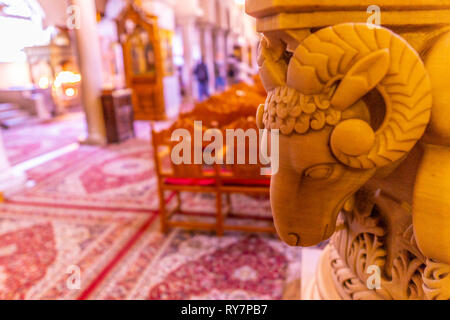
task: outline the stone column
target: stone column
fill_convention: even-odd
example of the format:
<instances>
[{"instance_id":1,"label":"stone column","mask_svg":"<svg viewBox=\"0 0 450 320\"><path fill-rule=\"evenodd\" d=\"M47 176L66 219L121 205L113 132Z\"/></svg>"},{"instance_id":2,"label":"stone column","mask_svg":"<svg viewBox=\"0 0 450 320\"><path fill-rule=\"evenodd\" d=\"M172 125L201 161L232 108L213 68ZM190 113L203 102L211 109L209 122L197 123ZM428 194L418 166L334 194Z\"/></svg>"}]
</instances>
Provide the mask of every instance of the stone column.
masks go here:
<instances>
[{"instance_id":1,"label":"stone column","mask_svg":"<svg viewBox=\"0 0 450 320\"><path fill-rule=\"evenodd\" d=\"M193 75L196 59L200 59L200 44L198 32L196 24L197 19L204 14L203 10L200 8L198 0L183 0L180 4L175 6L176 24L181 31L183 46L183 60L184 58L183 72L182 76L184 85L186 89L186 95L185 99L188 102L192 102L197 96L197 90L195 78Z\"/></svg>"},{"instance_id":2,"label":"stone column","mask_svg":"<svg viewBox=\"0 0 450 320\"><path fill-rule=\"evenodd\" d=\"M88 130L88 137L84 142L88 144L102 145L106 143L106 133L100 99L102 88L102 60L98 33L97 28L95 0L71 0L72 5L77 6L79 11L79 28L75 30L78 58L82 78L81 89L81 94L82 102L86 115Z\"/></svg>"},{"instance_id":3,"label":"stone column","mask_svg":"<svg viewBox=\"0 0 450 320\"><path fill-rule=\"evenodd\" d=\"M280 238L290 245L312 246L331 238L322 254L314 277L305 290L306 298L359 300L392 299L397 300L420 299L450 299L450 169L449 88L450 17L442 6L442 0L428 0L426 7L419 5L412 7L408 0L389 0L389 6L383 8L382 19L383 26L375 26L368 23L367 7L358 0L350 0L345 3L326 1L317 6L317 0L293 0L288 7L280 8L278 1L246 0L246 11L257 19L257 29L264 34L258 59L261 77L269 96L265 107L260 108L257 121L263 129L280 129L280 158L284 165L271 179L271 201L275 225ZM284 58L286 52L295 53L288 62ZM354 152L354 146L362 146L367 141L367 147ZM312 6L318 7L314 14L305 8ZM359 112L369 112L370 116L355 116ZM380 119L381 126L374 125L373 119ZM332 113L339 116L333 122Z\"/></svg>"},{"instance_id":4,"label":"stone column","mask_svg":"<svg viewBox=\"0 0 450 320\"><path fill-rule=\"evenodd\" d=\"M17 172L12 169L7 158L3 143L2 131L0 129L0 202L2 202L4 196L11 192L13 192L23 187L26 181L26 176L21 172Z\"/></svg>"},{"instance_id":5,"label":"stone column","mask_svg":"<svg viewBox=\"0 0 450 320\"><path fill-rule=\"evenodd\" d=\"M226 79L226 73L227 67L226 69L227 53L226 46L225 31L221 29L216 29L214 32L214 56L216 61L220 64L223 69L222 71L223 75Z\"/></svg>"},{"instance_id":6,"label":"stone column","mask_svg":"<svg viewBox=\"0 0 450 320\"><path fill-rule=\"evenodd\" d=\"M202 56L206 65L208 69L209 77L209 90L210 94L214 93L215 89L215 78L214 65L215 59L214 55L213 38L213 34L212 27L208 24L202 24L200 28L201 28L201 42Z\"/></svg>"},{"instance_id":7,"label":"stone column","mask_svg":"<svg viewBox=\"0 0 450 320\"><path fill-rule=\"evenodd\" d=\"M199 39L196 35L196 20L195 16L189 17L178 18L177 22L181 30L183 43L183 55L184 61L183 70L183 74L182 76L184 85L186 89L186 100L192 102L197 95L197 93L195 90L195 80L193 75L193 71L195 66L194 48L196 44L196 39Z\"/></svg>"}]
</instances>

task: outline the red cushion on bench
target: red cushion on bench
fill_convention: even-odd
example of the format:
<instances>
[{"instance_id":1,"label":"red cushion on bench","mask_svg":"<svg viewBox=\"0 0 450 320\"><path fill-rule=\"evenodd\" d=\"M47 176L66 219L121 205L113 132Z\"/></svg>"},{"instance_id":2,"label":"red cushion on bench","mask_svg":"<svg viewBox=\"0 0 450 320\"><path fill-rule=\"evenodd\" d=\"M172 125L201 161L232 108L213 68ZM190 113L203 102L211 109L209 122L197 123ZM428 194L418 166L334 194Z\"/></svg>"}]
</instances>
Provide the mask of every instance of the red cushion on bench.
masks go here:
<instances>
[{"instance_id":1,"label":"red cushion on bench","mask_svg":"<svg viewBox=\"0 0 450 320\"><path fill-rule=\"evenodd\" d=\"M216 184L214 179L203 179L183 178L166 178L164 181L165 184L171 185L192 186L208 186Z\"/></svg>"},{"instance_id":2,"label":"red cushion on bench","mask_svg":"<svg viewBox=\"0 0 450 320\"><path fill-rule=\"evenodd\" d=\"M270 186L270 179L227 179L223 181L223 184L227 186L233 185L246 186Z\"/></svg>"}]
</instances>

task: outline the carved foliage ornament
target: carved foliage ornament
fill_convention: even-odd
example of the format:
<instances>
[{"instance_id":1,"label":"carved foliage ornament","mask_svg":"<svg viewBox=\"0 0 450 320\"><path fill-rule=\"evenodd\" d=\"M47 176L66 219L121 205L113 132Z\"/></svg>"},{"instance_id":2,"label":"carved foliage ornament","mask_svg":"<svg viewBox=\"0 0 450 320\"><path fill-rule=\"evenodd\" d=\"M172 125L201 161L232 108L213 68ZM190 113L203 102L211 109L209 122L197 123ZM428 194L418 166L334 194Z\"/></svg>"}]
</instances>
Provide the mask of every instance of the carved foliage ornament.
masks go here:
<instances>
[{"instance_id":1,"label":"carved foliage ornament","mask_svg":"<svg viewBox=\"0 0 450 320\"><path fill-rule=\"evenodd\" d=\"M381 196L376 196L363 189L356 194L356 207L342 215L340 230L333 235L330 245L330 261L332 269L332 278L339 295L344 299L393 299L397 300L412 299L450 299L450 266L427 259L420 252L415 241L411 225L396 236L396 242L388 243L386 229L392 230L393 226L385 226L390 223L382 217L389 215L408 215L400 205L392 207L390 212L384 212L376 205ZM371 275L368 271L370 266L378 266L381 271L379 288L369 289L367 282Z\"/></svg>"}]
</instances>

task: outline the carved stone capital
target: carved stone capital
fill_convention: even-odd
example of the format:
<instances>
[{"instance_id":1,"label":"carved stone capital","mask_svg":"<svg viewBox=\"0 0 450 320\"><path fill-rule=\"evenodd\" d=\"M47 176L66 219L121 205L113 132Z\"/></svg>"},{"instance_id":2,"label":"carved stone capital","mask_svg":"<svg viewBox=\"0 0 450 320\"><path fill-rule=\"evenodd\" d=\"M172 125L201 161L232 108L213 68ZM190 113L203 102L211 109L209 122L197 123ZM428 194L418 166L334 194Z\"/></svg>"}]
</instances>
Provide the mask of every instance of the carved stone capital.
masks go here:
<instances>
[{"instance_id":1,"label":"carved stone capital","mask_svg":"<svg viewBox=\"0 0 450 320\"><path fill-rule=\"evenodd\" d=\"M291 245L311 246L332 236L332 240L323 257L311 291L315 297L351 299L450 299L450 292L450 125L450 59L450 0L433 0L414 3L402 0L357 1L353 0L332 1L296 0L247 0L246 11L257 19L257 29L263 33L258 59L262 81L268 93L266 104L259 107L256 123L262 128L280 130L280 170L272 177L271 198L275 224L281 239ZM370 15L366 9L372 4L381 8L381 27L366 23ZM373 283L374 272L378 272L378 282Z\"/></svg>"}]
</instances>

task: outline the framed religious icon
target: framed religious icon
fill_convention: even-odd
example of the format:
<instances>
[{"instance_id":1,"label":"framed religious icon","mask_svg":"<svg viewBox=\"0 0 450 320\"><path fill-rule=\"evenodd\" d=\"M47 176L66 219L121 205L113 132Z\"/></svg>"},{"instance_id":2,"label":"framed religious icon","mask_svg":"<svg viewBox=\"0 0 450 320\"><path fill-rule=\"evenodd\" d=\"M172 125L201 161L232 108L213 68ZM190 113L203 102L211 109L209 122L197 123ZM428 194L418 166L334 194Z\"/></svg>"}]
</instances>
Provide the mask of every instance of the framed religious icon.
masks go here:
<instances>
[{"instance_id":1,"label":"framed religious icon","mask_svg":"<svg viewBox=\"0 0 450 320\"><path fill-rule=\"evenodd\" d=\"M174 65L173 48L173 35L174 35L173 31L161 29L160 32L161 47L162 53L161 55L163 60L163 64L164 76L173 76L175 67Z\"/></svg>"},{"instance_id":2,"label":"framed religious icon","mask_svg":"<svg viewBox=\"0 0 450 320\"><path fill-rule=\"evenodd\" d=\"M122 12L117 20L119 37L123 52L126 86L132 90L132 97L135 119L142 120L158 120L165 119L165 108L163 90L164 64L160 42L160 34L157 24L157 17L149 15L144 12L136 5L131 3Z\"/></svg>"}]
</instances>

